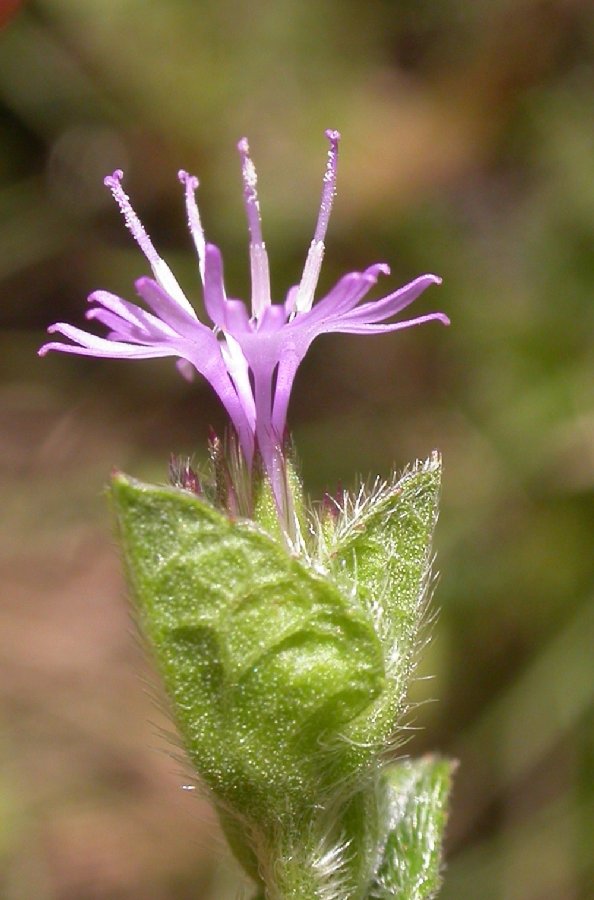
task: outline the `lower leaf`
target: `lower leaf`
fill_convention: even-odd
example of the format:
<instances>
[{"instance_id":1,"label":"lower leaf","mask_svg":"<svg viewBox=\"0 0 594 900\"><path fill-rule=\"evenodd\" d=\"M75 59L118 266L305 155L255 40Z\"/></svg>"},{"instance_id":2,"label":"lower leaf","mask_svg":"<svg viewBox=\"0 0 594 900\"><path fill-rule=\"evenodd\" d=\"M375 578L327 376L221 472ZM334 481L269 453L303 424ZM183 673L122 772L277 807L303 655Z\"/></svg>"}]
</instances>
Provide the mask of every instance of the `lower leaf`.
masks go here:
<instances>
[{"instance_id":1,"label":"lower leaf","mask_svg":"<svg viewBox=\"0 0 594 900\"><path fill-rule=\"evenodd\" d=\"M389 831L382 862L367 900L429 900L437 895L441 883L442 847L452 775L456 765L453 761L429 756L421 759L402 762L392 766L385 772L389 811Z\"/></svg>"}]
</instances>

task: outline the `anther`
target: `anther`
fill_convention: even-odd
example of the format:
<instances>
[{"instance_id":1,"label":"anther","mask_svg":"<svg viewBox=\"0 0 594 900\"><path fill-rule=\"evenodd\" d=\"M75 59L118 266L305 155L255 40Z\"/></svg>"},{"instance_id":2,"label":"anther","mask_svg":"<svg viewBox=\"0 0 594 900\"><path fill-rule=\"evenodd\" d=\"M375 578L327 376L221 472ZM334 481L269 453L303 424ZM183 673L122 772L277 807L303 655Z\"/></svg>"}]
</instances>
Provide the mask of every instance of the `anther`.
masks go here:
<instances>
[{"instance_id":1,"label":"anther","mask_svg":"<svg viewBox=\"0 0 594 900\"><path fill-rule=\"evenodd\" d=\"M324 241L335 196L338 155L338 146L340 135L339 131L329 129L324 133L330 144L323 182L321 202L314 237L309 249L295 303L295 313L304 312L311 309L319 277L325 249Z\"/></svg>"},{"instance_id":2,"label":"anther","mask_svg":"<svg viewBox=\"0 0 594 900\"><path fill-rule=\"evenodd\" d=\"M116 169L111 175L104 178L104 184L111 192L124 218L126 225L148 260L153 265L158 262L160 258L151 240L131 204L129 197L122 187L123 173L122 169Z\"/></svg>"},{"instance_id":3,"label":"anther","mask_svg":"<svg viewBox=\"0 0 594 900\"><path fill-rule=\"evenodd\" d=\"M238 143L237 148L241 157L244 200L250 238L250 261L252 288L252 315L257 319L261 316L265 308L271 305L269 265L267 253L262 234L260 209L257 191L257 173L250 155L248 139L244 137Z\"/></svg>"},{"instance_id":4,"label":"anther","mask_svg":"<svg viewBox=\"0 0 594 900\"><path fill-rule=\"evenodd\" d=\"M204 284L205 262L205 237L195 196L195 193L199 185L199 181L197 177L190 174L184 170L178 171L178 177L180 181L185 187L185 196L188 225L191 235L195 245L199 260L199 267L202 281Z\"/></svg>"},{"instance_id":5,"label":"anther","mask_svg":"<svg viewBox=\"0 0 594 900\"><path fill-rule=\"evenodd\" d=\"M132 206L129 198L122 186L123 173L122 169L117 169L109 176L105 177L104 184L108 187L120 209L126 225L150 264L155 278L159 284L192 318L196 318L195 311L185 296L180 286L168 265L159 255L138 216Z\"/></svg>"}]
</instances>

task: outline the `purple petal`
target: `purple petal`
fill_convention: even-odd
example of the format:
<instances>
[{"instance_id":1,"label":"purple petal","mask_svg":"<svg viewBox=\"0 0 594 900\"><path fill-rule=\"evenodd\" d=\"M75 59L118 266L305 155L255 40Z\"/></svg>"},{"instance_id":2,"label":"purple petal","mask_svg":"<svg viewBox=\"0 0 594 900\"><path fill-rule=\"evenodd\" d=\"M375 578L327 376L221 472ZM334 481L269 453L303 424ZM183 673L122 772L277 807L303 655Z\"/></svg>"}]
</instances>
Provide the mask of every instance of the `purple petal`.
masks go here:
<instances>
[{"instance_id":1,"label":"purple petal","mask_svg":"<svg viewBox=\"0 0 594 900\"><path fill-rule=\"evenodd\" d=\"M345 319L338 319L324 323L318 328L318 333L342 333L365 334L377 334L394 331L422 324L431 321L439 321L445 325L449 325L451 320L443 313L438 312L429 314L412 319L389 324L374 324L353 322Z\"/></svg>"},{"instance_id":2,"label":"purple petal","mask_svg":"<svg viewBox=\"0 0 594 900\"><path fill-rule=\"evenodd\" d=\"M390 318L415 301L423 291L433 284L441 284L441 279L437 276L429 274L419 277L383 299L369 302L352 310L345 314L345 320L373 323Z\"/></svg>"},{"instance_id":3,"label":"purple petal","mask_svg":"<svg viewBox=\"0 0 594 900\"><path fill-rule=\"evenodd\" d=\"M233 386L216 337L212 331L200 323L195 322L193 332L187 339L177 338L168 343L163 342L155 345L138 345L101 338L65 323L56 323L47 330L51 333L60 333L75 343L49 342L38 351L41 356L52 350L87 356L122 359L129 358L152 358L172 356L179 356L191 364L207 379L225 407L239 436L244 454L250 464L253 454L253 433L244 404Z\"/></svg>"},{"instance_id":4,"label":"purple petal","mask_svg":"<svg viewBox=\"0 0 594 900\"><path fill-rule=\"evenodd\" d=\"M196 318L191 317L156 281L147 277L142 277L135 282L135 286L139 295L156 314L162 320L177 334L187 334L192 333L194 329L200 330L202 328L208 329Z\"/></svg>"},{"instance_id":5,"label":"purple petal","mask_svg":"<svg viewBox=\"0 0 594 900\"><path fill-rule=\"evenodd\" d=\"M232 334L239 332L251 330L247 309L243 301L235 299L227 299L225 302L224 319L224 330Z\"/></svg>"},{"instance_id":6,"label":"purple petal","mask_svg":"<svg viewBox=\"0 0 594 900\"><path fill-rule=\"evenodd\" d=\"M44 356L51 351L58 351L72 354L97 358L130 359L144 359L161 357L169 355L168 353L156 351L150 348L144 348L137 346L131 346L127 349L131 352L127 352L124 348L127 346L117 342L113 342L107 341L111 348L122 348L115 352L113 349L107 350L101 350L57 342L49 342L43 345L38 351L38 356Z\"/></svg>"},{"instance_id":7,"label":"purple petal","mask_svg":"<svg viewBox=\"0 0 594 900\"><path fill-rule=\"evenodd\" d=\"M145 331L137 326L122 319L104 308L94 308L87 311L85 318L92 320L97 320L111 330L109 337L110 340L121 340L144 344L147 344L147 336Z\"/></svg>"},{"instance_id":8,"label":"purple petal","mask_svg":"<svg viewBox=\"0 0 594 900\"><path fill-rule=\"evenodd\" d=\"M228 372L233 382L243 408L246 414L251 430L255 431L256 421L256 413L249 373L249 366L238 342L230 335L226 335L219 345Z\"/></svg>"},{"instance_id":9,"label":"purple petal","mask_svg":"<svg viewBox=\"0 0 594 900\"><path fill-rule=\"evenodd\" d=\"M258 322L258 333L274 332L279 330L286 324L287 318L287 313L283 304L273 304L265 308Z\"/></svg>"},{"instance_id":10,"label":"purple petal","mask_svg":"<svg viewBox=\"0 0 594 900\"><path fill-rule=\"evenodd\" d=\"M368 321L360 322L355 317L361 308L337 314L335 310L320 320L315 314L319 304L311 312L298 315L286 330L286 341L281 333L278 351L279 362L276 377L276 384L272 420L275 431L280 435L284 431L291 390L297 370L314 339L321 333L342 333L375 334L400 330L432 321L439 321L448 326L449 320L443 313L433 313L405 321L389 324L373 324ZM354 297L367 289L362 279L374 278L385 268L377 266L361 274L355 273L342 279L331 294L326 299L331 299L326 308L340 309L353 304ZM382 306L384 313L383 318L397 308L402 308L410 303L430 284L438 281L437 277L429 275L421 277L378 303ZM366 303L368 319L373 316L376 303Z\"/></svg>"},{"instance_id":11,"label":"purple petal","mask_svg":"<svg viewBox=\"0 0 594 900\"><path fill-rule=\"evenodd\" d=\"M301 354L294 351L284 352L279 362L276 377L276 384L272 417L272 424L277 434L282 435L285 431L288 406L293 383L298 368L307 350L309 342Z\"/></svg>"},{"instance_id":12,"label":"purple petal","mask_svg":"<svg viewBox=\"0 0 594 900\"><path fill-rule=\"evenodd\" d=\"M206 330L212 341L207 341L206 334L197 346L188 347L183 354L210 383L228 412L239 438L248 466L252 462L254 446L253 431L249 420L250 410L238 394L232 382L217 339L213 332Z\"/></svg>"},{"instance_id":13,"label":"purple petal","mask_svg":"<svg viewBox=\"0 0 594 900\"><path fill-rule=\"evenodd\" d=\"M224 328L225 324L225 310L226 298L224 285L222 257L219 248L212 244L207 244L205 251L204 301L206 310L212 322L219 327Z\"/></svg>"},{"instance_id":14,"label":"purple petal","mask_svg":"<svg viewBox=\"0 0 594 900\"><path fill-rule=\"evenodd\" d=\"M274 469L274 462L279 442L278 436L275 431L272 424L273 382L273 371L260 366L252 369L254 380L254 388L256 437L261 455L272 483L276 483L276 477Z\"/></svg>"},{"instance_id":15,"label":"purple petal","mask_svg":"<svg viewBox=\"0 0 594 900\"><path fill-rule=\"evenodd\" d=\"M330 316L341 315L352 309L369 291L377 282L379 274L389 274L389 268L383 264L377 264L362 272L354 272L342 277L327 295L323 298L309 311L299 316L307 316L310 322L318 322Z\"/></svg>"},{"instance_id":16,"label":"purple petal","mask_svg":"<svg viewBox=\"0 0 594 900\"><path fill-rule=\"evenodd\" d=\"M48 328L48 333L60 333L75 343L73 345L56 342L51 342L44 345L38 351L40 355L44 355L51 350L57 350L82 355L87 355L108 358L153 358L174 355L171 348L163 346L140 346L98 337L66 323L57 323Z\"/></svg>"},{"instance_id":17,"label":"purple petal","mask_svg":"<svg viewBox=\"0 0 594 900\"><path fill-rule=\"evenodd\" d=\"M148 334L155 333L160 333L164 336L174 336L176 332L160 319L136 305L106 291L98 290L89 295L88 302L99 304L131 324L139 327Z\"/></svg>"}]
</instances>

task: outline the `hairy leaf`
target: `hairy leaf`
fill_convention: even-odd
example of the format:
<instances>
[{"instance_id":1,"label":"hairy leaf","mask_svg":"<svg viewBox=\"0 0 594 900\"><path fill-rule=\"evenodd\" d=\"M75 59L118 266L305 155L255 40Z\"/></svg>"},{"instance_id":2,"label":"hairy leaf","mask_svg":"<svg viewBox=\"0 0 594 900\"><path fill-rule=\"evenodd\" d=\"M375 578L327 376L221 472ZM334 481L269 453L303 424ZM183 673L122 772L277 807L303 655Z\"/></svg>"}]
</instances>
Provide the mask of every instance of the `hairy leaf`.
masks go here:
<instances>
[{"instance_id":1,"label":"hairy leaf","mask_svg":"<svg viewBox=\"0 0 594 900\"><path fill-rule=\"evenodd\" d=\"M173 704L175 717L195 768L223 804L257 822L278 822L283 816L310 809L318 802L328 780L341 780L340 759L334 752L331 763L337 771L331 772L320 759L324 743L366 708L381 691L385 683L382 648L366 608L289 553L285 547L250 521L233 521L184 490L144 485L118 474L113 481L113 493L127 568L142 626L152 648Z\"/></svg>"},{"instance_id":2,"label":"hairy leaf","mask_svg":"<svg viewBox=\"0 0 594 900\"><path fill-rule=\"evenodd\" d=\"M426 757L419 760L407 761L391 766L385 774L388 797L389 833L382 862L374 885L369 895L369 900L429 900L435 896L441 884L441 856L443 835L447 817L447 805L454 763L444 759Z\"/></svg>"},{"instance_id":3,"label":"hairy leaf","mask_svg":"<svg viewBox=\"0 0 594 900\"><path fill-rule=\"evenodd\" d=\"M344 591L351 590L369 610L382 642L388 688L375 700L374 711L358 718L344 730L355 746L374 742L381 746L388 742L404 706L408 687L413 670L430 580L432 556L431 543L437 517L441 476L440 458L436 454L425 463L418 465L393 484L382 485L368 496L363 494L346 506L329 550L329 557L333 575Z\"/></svg>"}]
</instances>

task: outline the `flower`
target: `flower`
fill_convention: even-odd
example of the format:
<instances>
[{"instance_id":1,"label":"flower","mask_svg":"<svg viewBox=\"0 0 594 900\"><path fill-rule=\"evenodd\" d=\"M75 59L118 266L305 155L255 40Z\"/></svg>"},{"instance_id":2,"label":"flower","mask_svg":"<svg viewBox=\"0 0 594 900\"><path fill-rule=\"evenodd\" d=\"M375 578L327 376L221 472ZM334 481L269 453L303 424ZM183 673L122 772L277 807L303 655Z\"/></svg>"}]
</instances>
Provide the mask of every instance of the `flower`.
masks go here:
<instances>
[{"instance_id":1,"label":"flower","mask_svg":"<svg viewBox=\"0 0 594 900\"><path fill-rule=\"evenodd\" d=\"M360 303L382 274L389 275L389 267L383 263L346 275L314 306L314 297L325 248L324 241L335 194L339 133L328 129L329 149L317 224L299 284L290 288L283 304L271 301L268 255L262 234L256 172L245 137L238 145L242 168L244 200L250 237L251 315L242 300L226 297L221 251L205 239L195 196L199 179L181 170L178 177L184 186L188 225L197 252L205 306L213 327L202 324L166 262L159 256L122 186L123 173L118 169L104 181L119 206L127 226L149 262L155 278L141 277L134 286L148 310L101 289L88 297L92 305L85 317L97 320L109 330L103 338L66 323L55 323L47 330L69 339L69 343L51 341L39 349L40 356L51 350L100 357L134 359L174 356L181 374L191 378L196 370L208 380L229 414L249 467L258 449L280 508L283 494L283 467L282 444L291 390L295 374L312 341L320 334L333 332L375 334L393 331L436 320L449 325L448 317L438 312L396 322L386 322L414 301L430 285L442 281L435 275L425 274L379 300Z\"/></svg>"}]
</instances>

